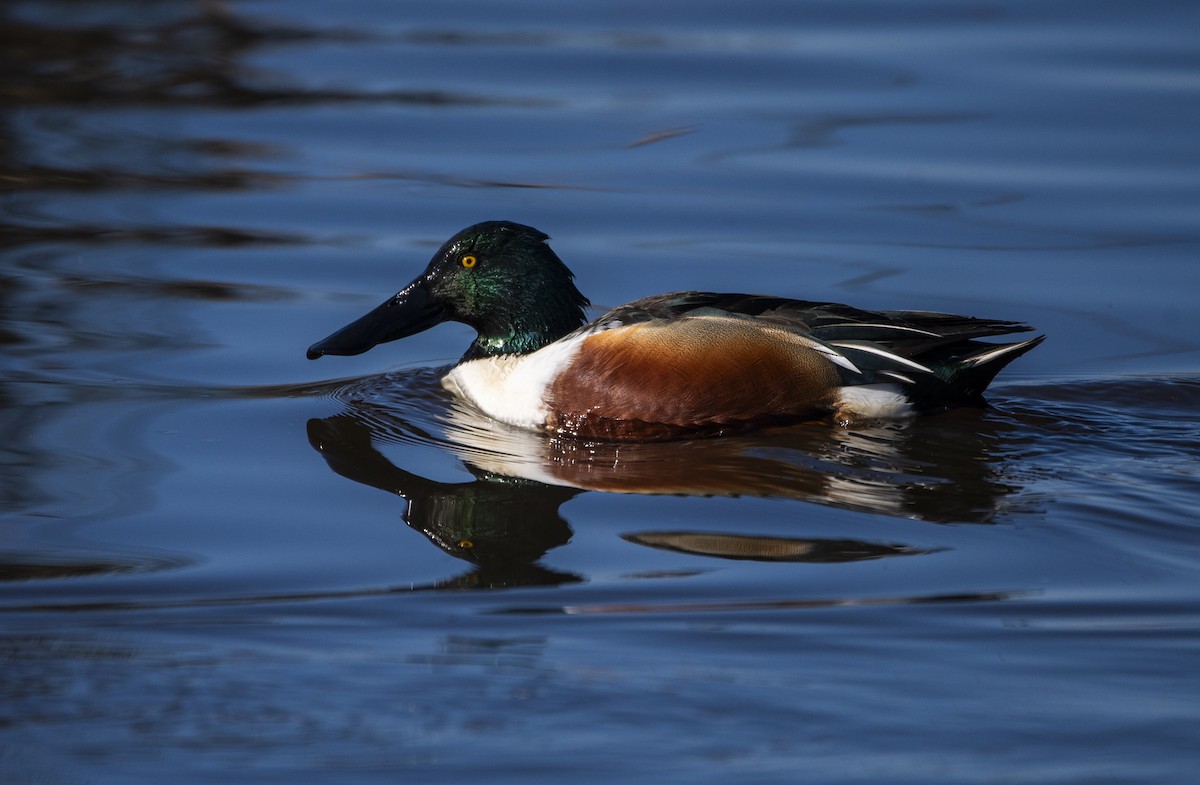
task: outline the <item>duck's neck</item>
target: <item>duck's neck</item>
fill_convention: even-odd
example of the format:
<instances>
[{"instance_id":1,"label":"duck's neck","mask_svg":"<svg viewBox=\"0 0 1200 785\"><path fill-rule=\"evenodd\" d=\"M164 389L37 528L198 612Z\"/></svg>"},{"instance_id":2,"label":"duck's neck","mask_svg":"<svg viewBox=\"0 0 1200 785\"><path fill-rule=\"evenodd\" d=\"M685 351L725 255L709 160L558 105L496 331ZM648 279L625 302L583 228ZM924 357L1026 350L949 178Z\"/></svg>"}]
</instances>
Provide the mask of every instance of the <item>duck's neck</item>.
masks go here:
<instances>
[{"instance_id":1,"label":"duck's neck","mask_svg":"<svg viewBox=\"0 0 1200 785\"><path fill-rule=\"evenodd\" d=\"M563 309L553 312L526 312L514 315L505 321L480 328L477 337L461 360L466 361L496 356L530 354L558 340L586 322L581 308L576 306L570 309Z\"/></svg>"}]
</instances>

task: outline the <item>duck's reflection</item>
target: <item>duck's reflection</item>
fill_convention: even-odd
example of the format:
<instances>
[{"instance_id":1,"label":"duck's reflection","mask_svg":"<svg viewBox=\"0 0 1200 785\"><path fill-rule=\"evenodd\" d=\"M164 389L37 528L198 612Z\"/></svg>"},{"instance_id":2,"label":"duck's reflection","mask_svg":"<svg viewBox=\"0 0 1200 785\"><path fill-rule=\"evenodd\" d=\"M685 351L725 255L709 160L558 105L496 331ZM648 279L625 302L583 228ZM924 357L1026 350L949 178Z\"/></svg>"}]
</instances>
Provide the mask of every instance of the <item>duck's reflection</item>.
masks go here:
<instances>
[{"instance_id":1,"label":"duck's reflection","mask_svg":"<svg viewBox=\"0 0 1200 785\"><path fill-rule=\"evenodd\" d=\"M561 511L562 504L585 490L646 494L771 496L809 501L873 513L939 522L987 522L1015 504L1017 481L1009 475L1020 440L1014 433L1001 433L1002 421L968 409L913 424L852 431L815 423L733 437L650 444L599 442L551 437L498 424L463 404L430 390L428 373L403 378L393 374L344 395L346 410L329 418L308 421L308 438L334 471L355 481L399 495L408 502L404 520L449 554L473 563L477 569L452 583L456 586L502 586L560 583L580 579L539 565L544 553L569 541L571 530ZM627 542L719 558L831 563L928 553L910 545L852 540L747 536L738 532L656 531L627 533ZM389 441L441 446L460 459L473 478L461 483L440 482L395 465L375 446Z\"/></svg>"},{"instance_id":2,"label":"duck's reflection","mask_svg":"<svg viewBox=\"0 0 1200 785\"><path fill-rule=\"evenodd\" d=\"M477 570L452 582L457 586L550 585L579 580L578 576L555 572L537 564L544 553L569 541L572 531L559 512L560 505L581 491L575 489L550 486L518 478L499 476L465 463L475 479L460 484L434 481L395 466L371 442L381 421L378 412L366 419L353 409L329 418L308 421L308 438L336 473L358 482L396 494L408 501L403 520L449 554L475 564Z\"/></svg>"}]
</instances>

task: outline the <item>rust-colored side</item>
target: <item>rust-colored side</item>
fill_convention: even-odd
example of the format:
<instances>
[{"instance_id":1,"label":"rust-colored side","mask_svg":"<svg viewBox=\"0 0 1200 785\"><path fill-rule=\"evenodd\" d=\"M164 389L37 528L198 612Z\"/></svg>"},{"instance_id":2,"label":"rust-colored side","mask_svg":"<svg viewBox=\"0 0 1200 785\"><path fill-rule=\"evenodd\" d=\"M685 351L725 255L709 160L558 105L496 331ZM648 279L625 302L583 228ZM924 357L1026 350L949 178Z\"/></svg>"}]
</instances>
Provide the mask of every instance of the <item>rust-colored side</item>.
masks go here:
<instances>
[{"instance_id":1,"label":"rust-colored side","mask_svg":"<svg viewBox=\"0 0 1200 785\"><path fill-rule=\"evenodd\" d=\"M822 416L828 412L839 378L831 362L787 330L735 317L697 316L677 320L640 324L597 333L584 341L574 361L561 372L547 390L546 401L552 414L549 426L581 435L614 438L663 437L685 432L721 432L775 421Z\"/></svg>"}]
</instances>

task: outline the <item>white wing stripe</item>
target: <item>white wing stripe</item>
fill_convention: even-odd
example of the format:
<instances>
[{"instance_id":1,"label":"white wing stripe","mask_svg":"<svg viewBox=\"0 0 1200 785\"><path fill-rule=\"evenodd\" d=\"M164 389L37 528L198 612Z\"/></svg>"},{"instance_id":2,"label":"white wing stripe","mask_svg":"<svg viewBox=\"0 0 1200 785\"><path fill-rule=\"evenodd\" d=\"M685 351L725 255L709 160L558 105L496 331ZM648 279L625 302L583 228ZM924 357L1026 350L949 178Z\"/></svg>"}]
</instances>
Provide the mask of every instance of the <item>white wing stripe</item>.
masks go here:
<instances>
[{"instance_id":1,"label":"white wing stripe","mask_svg":"<svg viewBox=\"0 0 1200 785\"><path fill-rule=\"evenodd\" d=\"M910 368L927 373L933 373L932 369L908 359L887 351L878 347L848 342L837 342L835 341L830 344L842 348L865 352L877 355L893 361Z\"/></svg>"},{"instance_id":2,"label":"white wing stripe","mask_svg":"<svg viewBox=\"0 0 1200 785\"><path fill-rule=\"evenodd\" d=\"M903 383L914 385L916 384L915 380L903 374L893 371L884 370L879 372L880 374L897 380Z\"/></svg>"},{"instance_id":3,"label":"white wing stripe","mask_svg":"<svg viewBox=\"0 0 1200 785\"><path fill-rule=\"evenodd\" d=\"M862 375L862 371L853 364L849 359L826 344L800 335L793 334L793 336L805 345L823 354L833 363L847 369L854 373Z\"/></svg>"},{"instance_id":4,"label":"white wing stripe","mask_svg":"<svg viewBox=\"0 0 1200 785\"><path fill-rule=\"evenodd\" d=\"M847 322L846 323L823 325L818 329L832 328L836 329L843 328L869 328L886 330L891 331L902 331L915 333L927 336L941 338L940 334L933 332L911 327L888 324L866 323Z\"/></svg>"},{"instance_id":5,"label":"white wing stripe","mask_svg":"<svg viewBox=\"0 0 1200 785\"><path fill-rule=\"evenodd\" d=\"M976 366L1003 355L1008 352L1018 348L1024 346L1024 342L1020 344L1008 344L1002 345L994 349L967 358L964 362L965 365Z\"/></svg>"}]
</instances>

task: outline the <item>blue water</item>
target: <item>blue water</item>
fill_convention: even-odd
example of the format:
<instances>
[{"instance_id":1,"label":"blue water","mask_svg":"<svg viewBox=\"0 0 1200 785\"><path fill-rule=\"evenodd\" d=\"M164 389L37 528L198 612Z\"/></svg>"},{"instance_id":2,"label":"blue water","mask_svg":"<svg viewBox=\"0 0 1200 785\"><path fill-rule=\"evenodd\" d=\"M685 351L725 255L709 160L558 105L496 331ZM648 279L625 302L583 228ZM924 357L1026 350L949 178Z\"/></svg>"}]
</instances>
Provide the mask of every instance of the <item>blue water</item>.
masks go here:
<instances>
[{"instance_id":1,"label":"blue water","mask_svg":"<svg viewBox=\"0 0 1200 785\"><path fill-rule=\"evenodd\" d=\"M1194 3L621 3L17 2L0 4L0 345L0 780L6 783L279 782L1193 783L1200 758L1200 337L1200 53ZM357 357L306 361L304 348L394 293L457 229L484 219L512 219L541 228L598 307L681 288L759 292L875 308L929 309L1030 322L1049 339L999 377L988 409L964 409L906 424L842 430L815 423L725 439L646 445L580 444L491 427L445 395L437 379L473 336L453 323Z\"/></svg>"}]
</instances>

